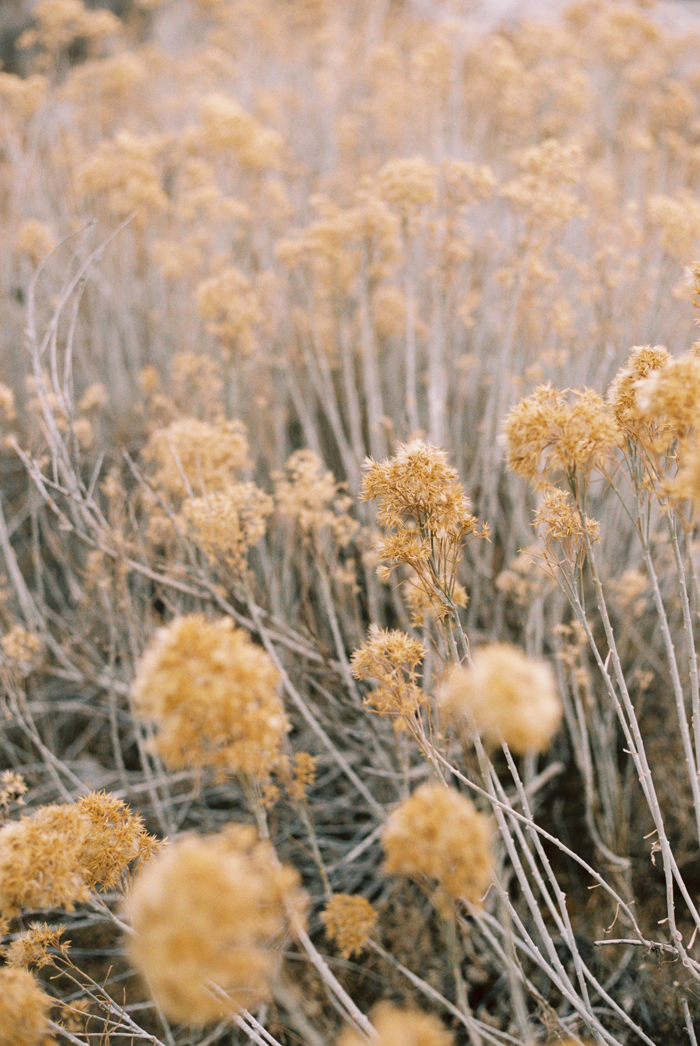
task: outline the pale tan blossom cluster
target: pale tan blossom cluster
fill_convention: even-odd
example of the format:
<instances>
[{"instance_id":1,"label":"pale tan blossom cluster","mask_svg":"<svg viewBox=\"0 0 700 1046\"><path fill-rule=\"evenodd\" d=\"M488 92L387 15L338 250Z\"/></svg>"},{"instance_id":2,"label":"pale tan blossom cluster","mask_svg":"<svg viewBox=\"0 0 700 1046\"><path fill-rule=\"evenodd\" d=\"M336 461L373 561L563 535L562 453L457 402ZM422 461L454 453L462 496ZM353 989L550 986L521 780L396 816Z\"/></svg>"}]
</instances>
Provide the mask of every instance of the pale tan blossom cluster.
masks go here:
<instances>
[{"instance_id":1,"label":"pale tan blossom cluster","mask_svg":"<svg viewBox=\"0 0 700 1046\"><path fill-rule=\"evenodd\" d=\"M482 738L489 744L505 743L515 752L542 751L549 746L561 723L562 709L553 672L548 663L528 656L516 647L505 643L495 643L476 649L470 667L453 669L446 679L441 696L441 707L446 714L462 719L477 729Z\"/></svg>"},{"instance_id":2,"label":"pale tan blossom cluster","mask_svg":"<svg viewBox=\"0 0 700 1046\"><path fill-rule=\"evenodd\" d=\"M321 461L312 450L296 450L286 462L284 472L275 472L272 477L275 484L274 500L278 511L283 518L293 522L304 539L317 541L325 531L330 533L341 547L348 543L357 530L359 524L348 514L352 500L344 493L331 472L325 469Z\"/></svg>"},{"instance_id":3,"label":"pale tan blossom cluster","mask_svg":"<svg viewBox=\"0 0 700 1046\"><path fill-rule=\"evenodd\" d=\"M531 395L523 399L510 410L504 425L508 467L537 486L544 486L552 476L563 473L567 476L578 474L586 477L594 468L603 468L615 448L620 445L622 434L615 416L599 394L590 389L577 390L570 394L546 384L537 387Z\"/></svg>"},{"instance_id":4,"label":"pale tan blossom cluster","mask_svg":"<svg viewBox=\"0 0 700 1046\"><path fill-rule=\"evenodd\" d=\"M224 562L234 573L241 573L245 569L248 551L265 533L267 520L273 509L273 499L253 483L243 482L228 485L221 490L211 492L199 497L185 499L182 506L182 515L197 542L213 563Z\"/></svg>"},{"instance_id":5,"label":"pale tan blossom cluster","mask_svg":"<svg viewBox=\"0 0 700 1046\"><path fill-rule=\"evenodd\" d=\"M206 329L221 339L227 348L239 350L244 356L252 354L257 345L257 329L263 320L260 299L248 278L236 266L227 266L219 272L203 280L197 287L196 294L200 316L206 321Z\"/></svg>"},{"instance_id":6,"label":"pale tan blossom cluster","mask_svg":"<svg viewBox=\"0 0 700 1046\"><path fill-rule=\"evenodd\" d=\"M305 901L296 870L279 862L270 842L259 840L252 826L232 825L215 836L185 836L171 844L136 879L128 901L128 912L134 932L128 943L131 959L145 977L149 990L169 1019L200 1025L226 1017L241 1008L253 1009L270 998L270 983L281 965L281 949L290 933L303 924Z\"/></svg>"},{"instance_id":7,"label":"pale tan blossom cluster","mask_svg":"<svg viewBox=\"0 0 700 1046\"><path fill-rule=\"evenodd\" d=\"M37 265L52 251L56 244L55 236L47 224L37 219L27 219L19 228L16 239L16 247L17 251L27 256L31 261L33 265Z\"/></svg>"},{"instance_id":8,"label":"pale tan blossom cluster","mask_svg":"<svg viewBox=\"0 0 700 1046\"><path fill-rule=\"evenodd\" d=\"M132 813L122 801L104 793L90 793L74 803L42 807L34 813L6 823L0 828L0 916L13 917L23 909L73 908L76 903L86 901L92 890L114 888L133 864L140 864L150 859L159 844L144 829L142 819Z\"/></svg>"},{"instance_id":9,"label":"pale tan blossom cluster","mask_svg":"<svg viewBox=\"0 0 700 1046\"><path fill-rule=\"evenodd\" d=\"M370 677L379 681L380 685L371 691L364 702L381 715L412 715L426 702L427 696L417 682L417 669L424 659L426 651L422 642L399 630L380 629L377 625L371 624L366 642L353 653L351 660L353 675L360 680Z\"/></svg>"},{"instance_id":10,"label":"pale tan blossom cluster","mask_svg":"<svg viewBox=\"0 0 700 1046\"><path fill-rule=\"evenodd\" d=\"M414 1008L403 1009L385 1002L377 1005L371 1012L371 1021L378 1035L373 1041L376 1046L454 1046L455 1038L437 1017ZM341 1033L336 1046L364 1046L366 1039L353 1029L347 1028Z\"/></svg>"},{"instance_id":11,"label":"pale tan blossom cluster","mask_svg":"<svg viewBox=\"0 0 700 1046\"><path fill-rule=\"evenodd\" d=\"M153 482L160 489L174 496L191 497L221 489L236 482L239 471L249 465L248 446L245 426L237 420L208 423L189 417L183 417L154 432L143 452L145 459L155 462Z\"/></svg>"},{"instance_id":12,"label":"pale tan blossom cluster","mask_svg":"<svg viewBox=\"0 0 700 1046\"><path fill-rule=\"evenodd\" d=\"M50 1035L49 1016L52 1001L31 973L18 967L2 967L0 971L0 1046L56 1046L56 1040Z\"/></svg>"},{"instance_id":13,"label":"pale tan blossom cluster","mask_svg":"<svg viewBox=\"0 0 700 1046\"><path fill-rule=\"evenodd\" d=\"M0 639L0 648L5 659L11 667L22 675L26 675L41 662L44 647L41 638L34 633L30 632L21 625L15 623Z\"/></svg>"},{"instance_id":14,"label":"pale tan blossom cluster","mask_svg":"<svg viewBox=\"0 0 700 1046\"><path fill-rule=\"evenodd\" d=\"M201 613L176 618L155 634L138 667L132 691L133 709L139 718L152 722L155 727L154 747L169 769L211 767L218 771L264 778L281 763L283 755L283 744L289 725L278 691L279 673L266 652L252 641L248 633L236 627L230 618L207 620Z\"/></svg>"},{"instance_id":15,"label":"pale tan blossom cluster","mask_svg":"<svg viewBox=\"0 0 700 1046\"><path fill-rule=\"evenodd\" d=\"M581 515L569 492L553 486L546 486L533 520L534 526L544 526L544 538L547 549L547 561L551 564L552 560L558 558L552 551L555 542L566 564L580 567L585 557L585 536L593 543L599 540L599 523L587 515Z\"/></svg>"},{"instance_id":16,"label":"pale tan blossom cluster","mask_svg":"<svg viewBox=\"0 0 700 1046\"><path fill-rule=\"evenodd\" d=\"M652 448L660 442L665 445L671 437L667 422L652 418L639 405L639 391L645 380L664 368L673 360L664 346L634 346L626 363L617 373L608 389L606 400L625 436Z\"/></svg>"},{"instance_id":17,"label":"pale tan blossom cluster","mask_svg":"<svg viewBox=\"0 0 700 1046\"><path fill-rule=\"evenodd\" d=\"M71 943L63 940L64 926L51 926L46 923L31 923L28 929L14 936L10 944L2 950L7 966L39 969L54 963L57 956L64 960L68 960L68 951Z\"/></svg>"},{"instance_id":18,"label":"pale tan blossom cluster","mask_svg":"<svg viewBox=\"0 0 700 1046\"><path fill-rule=\"evenodd\" d=\"M447 613L454 607L456 572L464 544L473 537L488 537L488 526L480 524L470 510L470 505L456 472L448 463L446 453L418 438L400 446L396 456L380 463L370 459L366 460L360 500L378 499L377 518L380 525L393 532L378 545L379 557L395 564L403 563L413 568L422 586L433 602Z\"/></svg>"},{"instance_id":19,"label":"pale tan blossom cluster","mask_svg":"<svg viewBox=\"0 0 700 1046\"><path fill-rule=\"evenodd\" d=\"M101 141L95 153L75 169L74 179L76 192L104 197L109 212L116 218L125 218L133 214L135 223L145 225L152 219L154 212L167 210L169 204L168 197L162 186L162 175L159 164L166 140L162 135L138 135L126 130L119 130L114 139Z\"/></svg>"},{"instance_id":20,"label":"pale tan blossom cluster","mask_svg":"<svg viewBox=\"0 0 700 1046\"><path fill-rule=\"evenodd\" d=\"M436 881L446 897L479 903L488 888L492 876L491 827L488 818L479 812L469 798L442 783L426 782L417 789L392 812L382 833L381 840L385 855L385 872L413 877L427 877Z\"/></svg>"},{"instance_id":21,"label":"pale tan blossom cluster","mask_svg":"<svg viewBox=\"0 0 700 1046\"><path fill-rule=\"evenodd\" d=\"M321 915L327 937L336 944L342 957L347 958L364 950L368 939L375 928L378 918L377 912L366 898L359 895L334 894L326 905Z\"/></svg>"}]
</instances>

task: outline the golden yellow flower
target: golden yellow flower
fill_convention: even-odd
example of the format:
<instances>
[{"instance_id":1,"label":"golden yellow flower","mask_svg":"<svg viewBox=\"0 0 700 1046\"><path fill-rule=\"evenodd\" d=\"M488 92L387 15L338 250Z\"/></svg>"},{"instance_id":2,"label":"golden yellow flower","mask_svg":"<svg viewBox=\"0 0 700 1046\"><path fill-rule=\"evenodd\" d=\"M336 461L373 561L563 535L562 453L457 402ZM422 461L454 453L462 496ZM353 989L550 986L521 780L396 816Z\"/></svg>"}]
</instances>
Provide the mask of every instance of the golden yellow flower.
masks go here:
<instances>
[{"instance_id":1,"label":"golden yellow flower","mask_svg":"<svg viewBox=\"0 0 700 1046\"><path fill-rule=\"evenodd\" d=\"M132 691L134 709L139 718L151 720L156 725L155 748L168 768L209 767L219 770L265 777L281 761L283 737L290 727L277 691L280 675L264 650L253 643L247 633L237 628L229 617L209 622L203 615L194 614L178 618L157 632L141 661Z\"/></svg>"},{"instance_id":2,"label":"golden yellow flower","mask_svg":"<svg viewBox=\"0 0 700 1046\"><path fill-rule=\"evenodd\" d=\"M207 837L187 836L168 846L136 879L127 905L135 935L127 942L131 959L146 978L150 990L169 1019L201 1025L225 1017L240 1008L252 1009L270 998L269 981L281 964L281 947L293 926L302 924L305 899L295 870L279 863L270 842L258 840L255 828L235 824L217 835Z\"/></svg>"},{"instance_id":3,"label":"golden yellow flower","mask_svg":"<svg viewBox=\"0 0 700 1046\"><path fill-rule=\"evenodd\" d=\"M376 926L378 914L367 899L358 895L334 894L328 902L321 916L327 937L336 943L340 953L345 959L364 950L368 938Z\"/></svg>"},{"instance_id":4,"label":"golden yellow flower","mask_svg":"<svg viewBox=\"0 0 700 1046\"><path fill-rule=\"evenodd\" d=\"M417 684L417 668L425 656L425 648L422 642L399 630L383 630L373 624L369 627L368 640L352 654L351 661L353 675L360 680L369 676L379 680L381 685L369 694L364 701L382 715L394 714L411 715L426 701L426 695Z\"/></svg>"},{"instance_id":5,"label":"golden yellow flower","mask_svg":"<svg viewBox=\"0 0 700 1046\"><path fill-rule=\"evenodd\" d=\"M413 876L426 876L436 880L444 892L452 898L464 898L477 904L488 888L492 873L490 824L486 816L478 812L472 801L452 788L436 782L426 782L396 808L388 820L381 837L385 856L385 872Z\"/></svg>"},{"instance_id":6,"label":"golden yellow flower","mask_svg":"<svg viewBox=\"0 0 700 1046\"><path fill-rule=\"evenodd\" d=\"M55 1046L55 1040L49 1034L49 1012L52 1002L31 973L18 967L0 967L0 1046Z\"/></svg>"},{"instance_id":7,"label":"golden yellow flower","mask_svg":"<svg viewBox=\"0 0 700 1046\"><path fill-rule=\"evenodd\" d=\"M479 648L474 654L472 664L467 668L456 668L449 675L443 687L440 703L446 714L471 720L484 740L492 744L504 742L516 753L545 750L560 726L562 711L553 671L546 662L530 658L511 644L497 643Z\"/></svg>"}]
</instances>

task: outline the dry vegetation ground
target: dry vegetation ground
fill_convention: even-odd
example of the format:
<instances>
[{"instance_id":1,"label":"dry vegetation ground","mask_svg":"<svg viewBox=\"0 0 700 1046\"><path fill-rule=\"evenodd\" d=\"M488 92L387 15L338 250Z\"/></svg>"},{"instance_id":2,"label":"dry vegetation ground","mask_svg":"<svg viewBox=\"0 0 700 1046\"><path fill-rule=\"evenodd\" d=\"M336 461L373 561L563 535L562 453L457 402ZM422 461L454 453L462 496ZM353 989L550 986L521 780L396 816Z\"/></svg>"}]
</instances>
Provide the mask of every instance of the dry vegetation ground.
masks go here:
<instances>
[{"instance_id":1,"label":"dry vegetation ground","mask_svg":"<svg viewBox=\"0 0 700 1046\"><path fill-rule=\"evenodd\" d=\"M563 1042L694 1046L700 1011L700 690L697 667L700 348L693 344L700 247L700 41L641 0L582 0L551 19L477 29L460 4L427 13L394 0L133 0L118 16L75 0L36 0L33 20L16 42L16 71L0 72L1 357L0 656L0 1046L164 1044L479 1046Z\"/></svg>"}]
</instances>

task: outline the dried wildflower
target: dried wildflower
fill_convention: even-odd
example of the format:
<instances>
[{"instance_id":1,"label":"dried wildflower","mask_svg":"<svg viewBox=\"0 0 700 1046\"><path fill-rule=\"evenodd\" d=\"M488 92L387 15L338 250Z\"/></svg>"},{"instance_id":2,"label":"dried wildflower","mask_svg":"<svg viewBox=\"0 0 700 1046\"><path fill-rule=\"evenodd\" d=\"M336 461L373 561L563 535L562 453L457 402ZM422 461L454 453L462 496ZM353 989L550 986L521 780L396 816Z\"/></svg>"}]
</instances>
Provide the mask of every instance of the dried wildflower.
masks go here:
<instances>
[{"instance_id":1,"label":"dried wildflower","mask_svg":"<svg viewBox=\"0 0 700 1046\"><path fill-rule=\"evenodd\" d=\"M458 479L456 471L448 464L445 452L418 439L399 447L396 456L381 463L368 459L365 463L365 474L362 481L361 500L379 499L377 518L380 524L395 531L378 546L380 557L395 563L407 563L415 570L424 588L446 612L450 609L456 581L455 574L464 543L473 537L488 537L488 525L479 526L478 521L470 512L470 504Z\"/></svg>"},{"instance_id":2,"label":"dried wildflower","mask_svg":"<svg viewBox=\"0 0 700 1046\"><path fill-rule=\"evenodd\" d=\"M165 146L165 139L157 135L139 137L122 129L112 141L101 141L95 154L87 159L74 173L75 189L81 194L104 194L110 211L117 217L124 217L133 214L136 224L143 225L152 219L154 211L165 211L169 205L168 197L161 185L161 177L158 167L158 159Z\"/></svg>"},{"instance_id":3,"label":"dried wildflower","mask_svg":"<svg viewBox=\"0 0 700 1046\"><path fill-rule=\"evenodd\" d=\"M281 964L281 947L289 931L303 919L304 898L295 869L279 864L270 842L258 841L256 831L249 826L235 825L212 837L187 836L170 845L137 878L127 905L135 935L129 942L129 951L134 964L145 976L151 991L168 1018L199 1025L221 1018L240 1008L252 1009L269 998L268 982Z\"/></svg>"},{"instance_id":4,"label":"dried wildflower","mask_svg":"<svg viewBox=\"0 0 700 1046\"><path fill-rule=\"evenodd\" d=\"M40 664L43 652L43 643L39 636L26 630L23 626L16 624L0 639L0 647L6 661L16 672L23 677L27 675Z\"/></svg>"},{"instance_id":5,"label":"dried wildflower","mask_svg":"<svg viewBox=\"0 0 700 1046\"><path fill-rule=\"evenodd\" d=\"M504 742L517 753L545 750L560 726L562 710L552 669L547 663L529 657L511 644L498 643L485 646L476 651L470 668L455 668L446 679L441 697L441 707L448 715L468 717L486 742L496 744Z\"/></svg>"},{"instance_id":6,"label":"dried wildflower","mask_svg":"<svg viewBox=\"0 0 700 1046\"><path fill-rule=\"evenodd\" d=\"M229 484L221 490L208 493L201 497L185 499L182 506L182 514L196 536L198 543L214 563L222 561L236 574L245 570L249 548L265 535L267 518L273 510L273 500L253 483Z\"/></svg>"},{"instance_id":7,"label":"dried wildflower","mask_svg":"<svg viewBox=\"0 0 700 1046\"><path fill-rule=\"evenodd\" d=\"M22 967L27 969L31 967L41 968L47 965L54 964L54 957L50 954L50 950L57 952L63 959L67 961L70 942L61 940L66 927L53 927L45 923L31 923L30 928L17 936L5 951L4 957L8 966Z\"/></svg>"},{"instance_id":8,"label":"dried wildflower","mask_svg":"<svg viewBox=\"0 0 700 1046\"><path fill-rule=\"evenodd\" d=\"M19 774L10 770L6 770L0 773L0 813L6 813L11 803L15 802L19 805L23 805L24 801L23 797L27 790L27 785L23 777Z\"/></svg>"},{"instance_id":9,"label":"dried wildflower","mask_svg":"<svg viewBox=\"0 0 700 1046\"><path fill-rule=\"evenodd\" d=\"M592 543L599 539L599 526L597 521L585 515L585 529L581 516L568 493L556 487L547 487L534 517L534 526L543 525L545 529L544 538L548 548L553 541L558 543L568 563L577 567L581 567L585 554L584 540L586 532Z\"/></svg>"},{"instance_id":10,"label":"dried wildflower","mask_svg":"<svg viewBox=\"0 0 700 1046\"><path fill-rule=\"evenodd\" d=\"M365 698L365 702L381 715L412 715L426 701L427 696L417 683L417 668L425 656L425 648L423 643L398 630L383 630L373 624L369 627L368 640L352 654L351 661L353 675L359 679L371 677L379 680L381 685L375 689Z\"/></svg>"},{"instance_id":11,"label":"dried wildflower","mask_svg":"<svg viewBox=\"0 0 700 1046\"><path fill-rule=\"evenodd\" d=\"M375 187L378 196L395 207L406 217L415 217L422 209L435 203L437 197L436 188L436 167L422 157L391 160L378 172Z\"/></svg>"},{"instance_id":12,"label":"dried wildflower","mask_svg":"<svg viewBox=\"0 0 700 1046\"><path fill-rule=\"evenodd\" d=\"M347 958L362 951L365 947L367 940L377 924L378 914L367 899L359 895L335 894L327 903L321 917L328 938L336 943L342 957Z\"/></svg>"},{"instance_id":13,"label":"dried wildflower","mask_svg":"<svg viewBox=\"0 0 700 1046\"><path fill-rule=\"evenodd\" d=\"M11 421L15 419L16 415L14 397L14 392L6 385L0 382L0 412L4 413L5 420Z\"/></svg>"},{"instance_id":14,"label":"dried wildflower","mask_svg":"<svg viewBox=\"0 0 700 1046\"><path fill-rule=\"evenodd\" d=\"M657 193L646 200L647 210L651 223L661 231L661 244L664 251L681 262L687 264L697 256L698 246L700 239L700 204L694 195L686 191L681 191L675 198Z\"/></svg>"},{"instance_id":15,"label":"dried wildflower","mask_svg":"<svg viewBox=\"0 0 700 1046\"><path fill-rule=\"evenodd\" d=\"M324 469L321 461L313 451L303 449L294 452L286 462L284 472L275 472L272 477L275 483L275 503L280 514L283 518L293 521L304 539L317 541L324 531L331 533L341 547L347 544L356 531L359 524L348 515L351 499L343 493L341 485L336 482L331 472Z\"/></svg>"},{"instance_id":16,"label":"dried wildflower","mask_svg":"<svg viewBox=\"0 0 700 1046\"><path fill-rule=\"evenodd\" d=\"M82 875L81 852L85 844L88 828L87 820L75 804L42 807L32 816L27 816L0 826L0 913L6 916L15 916L23 909L73 908L76 902L89 899L89 891Z\"/></svg>"},{"instance_id":17,"label":"dried wildflower","mask_svg":"<svg viewBox=\"0 0 700 1046\"><path fill-rule=\"evenodd\" d=\"M673 360L664 346L634 346L626 363L617 373L608 390L606 400L624 434L629 438L636 439L649 446L656 446L660 440L666 444L670 436L670 431L663 432L658 423L648 418L640 408L638 401L640 385L655 372L663 369Z\"/></svg>"},{"instance_id":18,"label":"dried wildflower","mask_svg":"<svg viewBox=\"0 0 700 1046\"><path fill-rule=\"evenodd\" d=\"M141 816L132 813L127 805L121 800L104 792L93 792L78 799L75 805L87 820L88 830L80 852L81 875L89 889L108 890L119 884L126 870L133 864L139 866L149 861L162 844L145 830Z\"/></svg>"},{"instance_id":19,"label":"dried wildflower","mask_svg":"<svg viewBox=\"0 0 700 1046\"><path fill-rule=\"evenodd\" d=\"M218 273L200 282L196 291L199 313L206 322L206 330L221 338L226 345L239 348L243 355L249 355L257 346L256 329L262 323L263 317L259 298L249 281L239 269L233 266L228 266Z\"/></svg>"},{"instance_id":20,"label":"dried wildflower","mask_svg":"<svg viewBox=\"0 0 700 1046\"><path fill-rule=\"evenodd\" d=\"M440 783L426 782L396 808L389 818L382 834L382 844L385 854L385 872L413 876L427 876L436 881L448 897L466 899L477 904L487 888L492 875L492 862L490 850L491 832L488 819L478 811L469 798Z\"/></svg>"},{"instance_id":21,"label":"dried wildflower","mask_svg":"<svg viewBox=\"0 0 700 1046\"><path fill-rule=\"evenodd\" d=\"M318 758L306 752L295 752L292 768L292 776L288 786L290 797L297 802L305 801L307 791L315 781Z\"/></svg>"},{"instance_id":22,"label":"dried wildflower","mask_svg":"<svg viewBox=\"0 0 700 1046\"><path fill-rule=\"evenodd\" d=\"M137 715L156 724L155 748L168 768L211 767L218 770L264 777L280 762L282 741L289 727L277 689L280 675L267 654L228 618L209 621L202 615L195 614L178 618L156 633L140 664L132 692L133 705Z\"/></svg>"},{"instance_id":23,"label":"dried wildflower","mask_svg":"<svg viewBox=\"0 0 700 1046\"><path fill-rule=\"evenodd\" d=\"M402 1009L385 1002L378 1004L370 1013L372 1023L378 1035L373 1041L374 1046L453 1046L455 1040L453 1035L437 1017L412 1008ZM366 1038L353 1029L345 1028L338 1039L337 1046L365 1046Z\"/></svg>"},{"instance_id":24,"label":"dried wildflower","mask_svg":"<svg viewBox=\"0 0 700 1046\"><path fill-rule=\"evenodd\" d=\"M55 1046L55 1040L49 1034L49 1012L52 1002L31 973L18 967L0 967L0 1046Z\"/></svg>"},{"instance_id":25,"label":"dried wildflower","mask_svg":"<svg viewBox=\"0 0 700 1046\"><path fill-rule=\"evenodd\" d=\"M671 449L667 441L670 435L672 440L685 441L697 423L700 416L700 358L691 351L678 359L671 358L663 367L654 370L638 384L637 403L643 418L658 424L658 436L652 448L662 453Z\"/></svg>"},{"instance_id":26,"label":"dried wildflower","mask_svg":"<svg viewBox=\"0 0 700 1046\"><path fill-rule=\"evenodd\" d=\"M205 423L193 418L180 418L168 426L153 433L143 453L144 457L155 462L157 467L153 479L155 485L173 495L182 497L219 490L235 482L238 471L249 465L245 425L239 421L221 421L215 424Z\"/></svg>"},{"instance_id":27,"label":"dried wildflower","mask_svg":"<svg viewBox=\"0 0 700 1046\"><path fill-rule=\"evenodd\" d=\"M506 442L508 468L541 487L551 475L562 471L569 476L579 472L585 476L593 469L602 467L613 449L620 444L621 432L614 415L597 393L590 389L575 390L571 401L565 392L546 384L538 387L510 410L505 422L504 431Z\"/></svg>"},{"instance_id":28,"label":"dried wildflower","mask_svg":"<svg viewBox=\"0 0 700 1046\"><path fill-rule=\"evenodd\" d=\"M48 225L36 219L29 219L22 224L17 234L16 241L16 248L19 252L27 255L34 265L38 265L53 249L56 244L56 240Z\"/></svg>"}]
</instances>

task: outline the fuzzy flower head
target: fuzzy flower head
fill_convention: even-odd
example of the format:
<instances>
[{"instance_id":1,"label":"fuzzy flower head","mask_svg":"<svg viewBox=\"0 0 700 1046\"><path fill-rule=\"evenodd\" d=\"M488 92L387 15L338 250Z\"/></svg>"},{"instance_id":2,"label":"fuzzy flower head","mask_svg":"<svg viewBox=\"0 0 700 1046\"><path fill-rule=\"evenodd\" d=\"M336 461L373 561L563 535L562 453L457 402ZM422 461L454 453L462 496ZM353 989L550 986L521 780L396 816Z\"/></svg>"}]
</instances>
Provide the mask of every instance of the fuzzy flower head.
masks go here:
<instances>
[{"instance_id":1,"label":"fuzzy flower head","mask_svg":"<svg viewBox=\"0 0 700 1046\"><path fill-rule=\"evenodd\" d=\"M312 450L303 449L294 452L286 462L284 472L272 473L275 484L275 501L279 514L286 520L293 523L303 540L317 543L323 533L330 533L340 546L347 545L359 525L347 514L352 500L343 492L331 472L324 469L322 462Z\"/></svg>"},{"instance_id":2,"label":"fuzzy flower head","mask_svg":"<svg viewBox=\"0 0 700 1046\"><path fill-rule=\"evenodd\" d=\"M477 904L488 888L492 873L491 831L488 819L478 811L470 799L451 788L439 783L426 782L396 808L389 818L382 834L382 844L385 854L385 872L417 877L425 876L436 880L444 893L452 899L463 898Z\"/></svg>"},{"instance_id":3,"label":"fuzzy flower head","mask_svg":"<svg viewBox=\"0 0 700 1046\"><path fill-rule=\"evenodd\" d=\"M481 526L470 510L470 503L458 479L457 471L449 465L445 452L419 439L400 446L396 456L380 463L370 459L366 460L360 500L378 500L377 519L380 525L393 531L378 547L380 557L395 564L405 563L415 570L425 591L438 601L453 601L456 567L460 559L463 545L473 537L488 537L488 526Z\"/></svg>"},{"instance_id":4,"label":"fuzzy flower head","mask_svg":"<svg viewBox=\"0 0 700 1046\"><path fill-rule=\"evenodd\" d=\"M185 497L220 490L236 480L239 470L249 465L248 448L245 426L239 421L221 421L214 424L203 422L193 418L182 418L153 433L144 451L144 457L154 462L157 467L152 481L158 488L171 495Z\"/></svg>"},{"instance_id":5,"label":"fuzzy flower head","mask_svg":"<svg viewBox=\"0 0 700 1046\"><path fill-rule=\"evenodd\" d=\"M377 913L368 900L360 895L335 894L331 897L321 916L327 937L337 944L341 956L347 958L363 950L369 937L377 924Z\"/></svg>"},{"instance_id":6,"label":"fuzzy flower head","mask_svg":"<svg viewBox=\"0 0 700 1046\"><path fill-rule=\"evenodd\" d=\"M52 1004L51 998L46 994L32 974L23 969L15 967L0 968L0 1046L55 1046L55 1040L49 1035L49 1011Z\"/></svg>"},{"instance_id":7,"label":"fuzzy flower head","mask_svg":"<svg viewBox=\"0 0 700 1046\"><path fill-rule=\"evenodd\" d=\"M371 1012L371 1021L377 1033L377 1038L373 1040L375 1046L454 1046L454 1036L442 1023L438 1018L417 1009L401 1009L385 1002L377 1005ZM353 1029L345 1028L338 1040L337 1046L365 1046L366 1039Z\"/></svg>"},{"instance_id":8,"label":"fuzzy flower head","mask_svg":"<svg viewBox=\"0 0 700 1046\"><path fill-rule=\"evenodd\" d=\"M197 540L212 562L223 561L234 573L239 574L245 571L249 548L265 535L267 518L273 510L273 500L252 482L229 484L221 490L211 492L200 497L184 499L181 513Z\"/></svg>"},{"instance_id":9,"label":"fuzzy flower head","mask_svg":"<svg viewBox=\"0 0 700 1046\"><path fill-rule=\"evenodd\" d=\"M140 718L152 721L156 727L154 746L168 768L206 767L263 778L280 762L282 742L289 725L278 692L279 674L268 655L228 618L209 621L202 615L194 614L176 619L158 632L147 649L138 670L132 693L134 709Z\"/></svg>"},{"instance_id":10,"label":"fuzzy flower head","mask_svg":"<svg viewBox=\"0 0 700 1046\"><path fill-rule=\"evenodd\" d=\"M417 668L425 656L425 648L422 642L398 630L383 630L372 623L367 641L353 653L351 660L353 675L360 680L369 676L379 680L380 686L371 692L365 702L381 715L412 715L425 702L426 696L417 683Z\"/></svg>"},{"instance_id":11,"label":"fuzzy flower head","mask_svg":"<svg viewBox=\"0 0 700 1046\"><path fill-rule=\"evenodd\" d=\"M274 976L281 962L281 949L291 929L302 925L305 900L296 870L279 863L270 842L259 840L252 826L234 825L213 837L186 836L168 846L136 879L127 905L134 933L128 944L131 959L147 980L150 991L169 1019L199 1025L227 1017L240 1008L252 1009L269 999L269 978Z\"/></svg>"},{"instance_id":12,"label":"fuzzy flower head","mask_svg":"<svg viewBox=\"0 0 700 1046\"><path fill-rule=\"evenodd\" d=\"M77 902L87 901L92 890L115 888L131 865L147 861L158 846L157 841L146 832L140 817L133 814L121 800L103 793L90 793L75 803L42 807L32 815L5 823L0 829L0 915L13 917L23 909L73 908Z\"/></svg>"},{"instance_id":13,"label":"fuzzy flower head","mask_svg":"<svg viewBox=\"0 0 700 1046\"><path fill-rule=\"evenodd\" d=\"M654 425L640 407L638 400L640 385L648 378L668 365L672 358L666 349L661 345L653 346L634 346L626 363L617 373L608 390L606 400L624 434L629 438L636 439L646 444L655 444L660 436L665 441L669 435L668 431L664 436L658 425Z\"/></svg>"},{"instance_id":14,"label":"fuzzy flower head","mask_svg":"<svg viewBox=\"0 0 700 1046\"><path fill-rule=\"evenodd\" d=\"M483 739L490 744L506 743L514 752L542 751L548 747L561 722L562 709L551 667L545 662L530 658L511 644L497 643L485 646L476 651L470 668L455 668L446 680L441 697L441 707L446 714L472 722Z\"/></svg>"},{"instance_id":15,"label":"fuzzy flower head","mask_svg":"<svg viewBox=\"0 0 700 1046\"><path fill-rule=\"evenodd\" d=\"M507 464L511 470L528 479L536 486L541 486L557 473L588 475L594 468L602 468L613 449L620 444L622 435L616 418L599 394L590 389L577 390L570 394L546 384L537 387L531 395L523 399L511 409L506 419L504 429L507 452Z\"/></svg>"},{"instance_id":16,"label":"fuzzy flower head","mask_svg":"<svg viewBox=\"0 0 700 1046\"><path fill-rule=\"evenodd\" d=\"M700 357L692 351L677 359L671 358L664 366L655 370L639 383L637 395L638 406L643 417L658 427L659 433L653 448L659 452L668 452L676 440L683 446L693 430L697 430L700 413Z\"/></svg>"}]
</instances>

